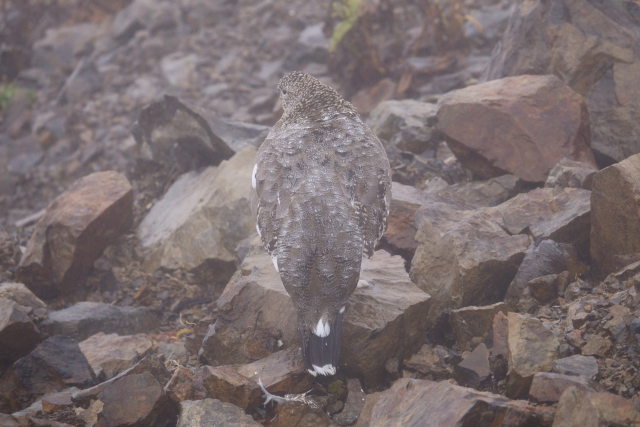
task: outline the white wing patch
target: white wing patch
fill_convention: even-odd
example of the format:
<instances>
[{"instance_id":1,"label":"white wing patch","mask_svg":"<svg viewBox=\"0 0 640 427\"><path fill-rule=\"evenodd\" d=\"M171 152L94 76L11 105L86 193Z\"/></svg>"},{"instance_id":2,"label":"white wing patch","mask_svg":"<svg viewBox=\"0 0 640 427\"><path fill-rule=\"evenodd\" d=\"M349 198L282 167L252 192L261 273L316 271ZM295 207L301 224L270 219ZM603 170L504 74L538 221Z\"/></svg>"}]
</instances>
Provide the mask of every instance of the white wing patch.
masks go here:
<instances>
[{"instance_id":1,"label":"white wing patch","mask_svg":"<svg viewBox=\"0 0 640 427\"><path fill-rule=\"evenodd\" d=\"M321 318L318 322L316 326L313 331L314 334L319 337L327 337L330 333L330 326L328 322Z\"/></svg>"},{"instance_id":2,"label":"white wing patch","mask_svg":"<svg viewBox=\"0 0 640 427\"><path fill-rule=\"evenodd\" d=\"M272 256L272 261L276 271L279 272L278 263L278 261L277 256L273 255Z\"/></svg>"},{"instance_id":3,"label":"white wing patch","mask_svg":"<svg viewBox=\"0 0 640 427\"><path fill-rule=\"evenodd\" d=\"M258 223L256 223L256 229L257 233L260 238L262 237L259 227Z\"/></svg>"},{"instance_id":4,"label":"white wing patch","mask_svg":"<svg viewBox=\"0 0 640 427\"><path fill-rule=\"evenodd\" d=\"M252 188L255 189L256 189L257 184L256 180L257 166L257 162L254 166L252 174Z\"/></svg>"},{"instance_id":5,"label":"white wing patch","mask_svg":"<svg viewBox=\"0 0 640 427\"><path fill-rule=\"evenodd\" d=\"M316 365L312 365L312 366L317 374L328 376L326 375L334 375L336 371L336 368L331 364L327 364L321 367L320 367Z\"/></svg>"}]
</instances>

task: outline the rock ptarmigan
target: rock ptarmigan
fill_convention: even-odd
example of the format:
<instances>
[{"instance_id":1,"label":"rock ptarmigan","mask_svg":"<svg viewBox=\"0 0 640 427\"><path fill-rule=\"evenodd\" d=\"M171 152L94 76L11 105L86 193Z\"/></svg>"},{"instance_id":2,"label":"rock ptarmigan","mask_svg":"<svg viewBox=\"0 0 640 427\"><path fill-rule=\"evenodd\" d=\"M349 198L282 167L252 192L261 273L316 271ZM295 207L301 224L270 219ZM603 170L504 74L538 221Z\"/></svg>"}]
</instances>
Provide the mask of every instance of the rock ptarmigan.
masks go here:
<instances>
[{"instance_id":1,"label":"rock ptarmigan","mask_svg":"<svg viewBox=\"0 0 640 427\"><path fill-rule=\"evenodd\" d=\"M278 85L284 114L273 127L258 151L256 164L253 170L252 185L256 192L257 231L297 310L299 331L306 368L313 375L335 375L339 363L343 318L349 298L358 283L363 254L370 257L385 230L391 197L391 175L389 162L381 142L359 116L353 105L342 98L336 90L305 73L295 72L283 76Z\"/></svg>"}]
</instances>

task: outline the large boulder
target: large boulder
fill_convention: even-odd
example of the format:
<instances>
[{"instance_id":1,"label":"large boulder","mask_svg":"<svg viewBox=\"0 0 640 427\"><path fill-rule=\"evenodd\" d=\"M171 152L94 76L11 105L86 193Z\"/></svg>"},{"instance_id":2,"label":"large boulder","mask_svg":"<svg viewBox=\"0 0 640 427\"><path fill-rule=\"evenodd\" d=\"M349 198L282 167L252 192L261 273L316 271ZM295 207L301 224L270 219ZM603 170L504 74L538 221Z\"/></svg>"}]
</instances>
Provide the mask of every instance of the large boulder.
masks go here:
<instances>
[{"instance_id":1,"label":"large boulder","mask_svg":"<svg viewBox=\"0 0 640 427\"><path fill-rule=\"evenodd\" d=\"M410 426L441 427L470 425L549 425L553 414L543 409L538 409L522 401L511 401L503 396L454 385L446 381L438 382L403 378L396 381L391 388L383 392L367 395L365 406L356 426L360 427L395 426Z\"/></svg>"},{"instance_id":2,"label":"large boulder","mask_svg":"<svg viewBox=\"0 0 640 427\"><path fill-rule=\"evenodd\" d=\"M619 161L640 151L640 123L637 119L640 113L640 33L637 29L640 6L636 0L626 0L602 2L593 0L558 0L554 1L533 0L517 3L501 42L494 52L486 74L488 80L523 74L555 74L587 99L591 120L592 148L599 154L609 159Z\"/></svg>"},{"instance_id":3,"label":"large boulder","mask_svg":"<svg viewBox=\"0 0 640 427\"><path fill-rule=\"evenodd\" d=\"M588 112L583 98L555 76L532 76L528 75L502 79L471 86L448 93L440 99L438 113L438 128L445 136L449 145L460 161L478 176L484 178L510 173L530 182L544 182L549 172L559 160L565 157L591 164L595 163L590 147Z\"/></svg>"},{"instance_id":4,"label":"large boulder","mask_svg":"<svg viewBox=\"0 0 640 427\"><path fill-rule=\"evenodd\" d=\"M261 426L256 422L240 408L229 403L225 403L219 400L213 399L204 399L202 400L185 400L180 403L180 412L177 427L198 427L202 426L219 427L223 427L231 425L241 427L246 427Z\"/></svg>"},{"instance_id":5,"label":"large boulder","mask_svg":"<svg viewBox=\"0 0 640 427\"><path fill-rule=\"evenodd\" d=\"M362 379L366 388L381 384L385 375L385 363L391 359L400 359L417 351L426 332L427 324L426 314L431 298L411 282L404 268L404 260L398 256L391 256L383 251L377 251L372 258L363 260L360 283L350 299L344 319L342 365L346 370ZM247 256L240 270L226 287L218 301L219 316L203 343L201 355L212 364L246 363L263 357L283 347L299 345L296 321L296 311L269 257L265 254Z\"/></svg>"},{"instance_id":6,"label":"large boulder","mask_svg":"<svg viewBox=\"0 0 640 427\"><path fill-rule=\"evenodd\" d=\"M215 285L223 286L235 270L236 255L235 251L237 243L255 233L255 222L251 212L251 174L255 163L256 149L250 146L216 167L210 167L182 175L169 189L162 199L156 203L139 225L137 233L145 255L145 268L150 272L160 267L171 269L182 268L188 270L208 268L215 269L218 277Z\"/></svg>"},{"instance_id":7,"label":"large boulder","mask_svg":"<svg viewBox=\"0 0 640 427\"><path fill-rule=\"evenodd\" d=\"M610 273L640 258L640 153L604 169L595 175L593 179L593 190L591 200L592 209L591 232L591 256L597 265L603 273Z\"/></svg>"},{"instance_id":8,"label":"large boulder","mask_svg":"<svg viewBox=\"0 0 640 427\"><path fill-rule=\"evenodd\" d=\"M48 206L44 215L37 223L20 263L17 273L18 278L40 297L48 297L76 288L104 249L131 226L133 219L133 197L132 188L125 176L113 171L93 173L80 179Z\"/></svg>"},{"instance_id":9,"label":"large boulder","mask_svg":"<svg viewBox=\"0 0 640 427\"><path fill-rule=\"evenodd\" d=\"M566 389L560 398L552 427L567 427L580 426L584 427L611 426L635 426L640 425L640 411L634 401L610 393L589 391L582 387L573 386Z\"/></svg>"}]
</instances>

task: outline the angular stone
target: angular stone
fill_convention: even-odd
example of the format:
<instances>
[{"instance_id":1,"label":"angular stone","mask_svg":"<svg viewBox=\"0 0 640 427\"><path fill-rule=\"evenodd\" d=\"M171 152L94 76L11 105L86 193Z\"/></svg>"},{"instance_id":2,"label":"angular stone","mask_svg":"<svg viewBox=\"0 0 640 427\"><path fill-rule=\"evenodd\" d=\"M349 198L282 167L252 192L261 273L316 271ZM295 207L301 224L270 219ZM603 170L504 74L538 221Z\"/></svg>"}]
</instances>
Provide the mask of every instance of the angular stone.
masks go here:
<instances>
[{"instance_id":1,"label":"angular stone","mask_svg":"<svg viewBox=\"0 0 640 427\"><path fill-rule=\"evenodd\" d=\"M68 335L83 340L99 332L124 334L129 333L139 333L148 332L158 327L160 323L160 319L158 313L151 309L144 307L120 306L86 301L77 303L67 308L49 313L49 317L42 325L43 330L52 335Z\"/></svg>"},{"instance_id":2,"label":"angular stone","mask_svg":"<svg viewBox=\"0 0 640 427\"><path fill-rule=\"evenodd\" d=\"M208 398L201 400L188 400L180 402L180 415L178 419L177 427L198 427L202 426L219 427L225 427L231 425L241 427L261 426L241 409L234 405L217 400Z\"/></svg>"},{"instance_id":3,"label":"angular stone","mask_svg":"<svg viewBox=\"0 0 640 427\"><path fill-rule=\"evenodd\" d=\"M424 344L418 351L402 363L407 368L421 373L426 375L430 378L435 380L446 379L452 376L453 372L453 366L449 363L452 359L450 351L445 347L438 345L434 347Z\"/></svg>"},{"instance_id":4,"label":"angular stone","mask_svg":"<svg viewBox=\"0 0 640 427\"><path fill-rule=\"evenodd\" d=\"M403 258L392 256L383 251L377 251L372 258L363 260L360 284L351 297L344 317L342 364L350 372L362 379L366 388L379 383L387 360L407 356L416 350L426 332L427 320L424 315L429 305L430 297L411 283L405 271ZM247 256L240 270L218 298L219 316L214 327L203 343L201 354L210 364L246 363L265 356L280 348L279 339L283 347L299 346L296 322L296 312L269 257L265 254Z\"/></svg>"},{"instance_id":5,"label":"angular stone","mask_svg":"<svg viewBox=\"0 0 640 427\"><path fill-rule=\"evenodd\" d=\"M507 312L506 306L502 301L494 304L486 306L469 306L457 309L451 311L450 320L456 342L456 347L461 350L471 350L474 346L471 340L483 341L491 331L495 315L499 312Z\"/></svg>"},{"instance_id":6,"label":"angular stone","mask_svg":"<svg viewBox=\"0 0 640 427\"><path fill-rule=\"evenodd\" d=\"M122 336L115 334L105 334L101 332L91 336L79 344L81 350L87 359L97 377L101 379L108 379L131 367L140 359L154 348L154 342L149 336L142 334Z\"/></svg>"},{"instance_id":7,"label":"angular stone","mask_svg":"<svg viewBox=\"0 0 640 427\"><path fill-rule=\"evenodd\" d=\"M132 130L135 140L141 147L142 152L148 152L154 161L169 166L183 172L207 166L214 166L232 157L233 151L220 137L213 133L209 124L199 113L188 107L176 97L165 95L163 99L152 103L140 111L140 115ZM180 83L184 76L170 77Z\"/></svg>"},{"instance_id":8,"label":"angular stone","mask_svg":"<svg viewBox=\"0 0 640 427\"><path fill-rule=\"evenodd\" d=\"M525 235L510 235L488 214L482 211L471 214L457 211L458 219L444 211L446 217L437 212L421 211L416 239L419 244L411 264L411 276L418 287L432 295L432 303L428 318L432 322L445 312L463 306L491 304L502 300L508 285L512 280L525 253L530 244L530 238Z\"/></svg>"},{"instance_id":9,"label":"angular stone","mask_svg":"<svg viewBox=\"0 0 640 427\"><path fill-rule=\"evenodd\" d=\"M528 283L536 278L553 274L558 274L564 271L569 271L571 275L583 272L587 268L579 261L577 252L573 246L568 244L558 243L552 240L543 240L537 245L528 250L512 282L510 283L506 293L505 301L510 308L520 311L526 311L534 305L530 298Z\"/></svg>"},{"instance_id":10,"label":"angular stone","mask_svg":"<svg viewBox=\"0 0 640 427\"><path fill-rule=\"evenodd\" d=\"M559 293L559 288L560 275L554 274L542 276L531 280L527 283L530 293L539 303L544 304L548 303L556 299Z\"/></svg>"},{"instance_id":11,"label":"angular stone","mask_svg":"<svg viewBox=\"0 0 640 427\"><path fill-rule=\"evenodd\" d=\"M489 352L485 344L480 342L473 351L464 356L461 362L457 366L456 364L455 375L456 381L461 385L476 388L480 387L481 384L488 379L491 373L490 369Z\"/></svg>"},{"instance_id":12,"label":"angular stone","mask_svg":"<svg viewBox=\"0 0 640 427\"><path fill-rule=\"evenodd\" d=\"M231 403L246 410L251 407L259 406L263 400L262 391L258 383L258 379L273 394L281 394L302 393L308 391L312 385L312 379L306 372L299 349L291 346L291 348L277 352L263 359L244 365L205 366L201 374L204 386L207 392L207 397L211 397L222 401Z\"/></svg>"},{"instance_id":13,"label":"angular stone","mask_svg":"<svg viewBox=\"0 0 640 427\"><path fill-rule=\"evenodd\" d=\"M372 395L368 395L364 410L356 426L414 426L439 427L467 425L516 425L551 425L552 414L529 405L523 401L511 401L503 396L453 385L446 381L438 382L402 378L396 381L389 390ZM369 405L369 399L374 396L374 403Z\"/></svg>"},{"instance_id":14,"label":"angular stone","mask_svg":"<svg viewBox=\"0 0 640 427\"><path fill-rule=\"evenodd\" d=\"M438 128L445 136L452 150L463 164L481 178L488 178L505 173L511 173L528 182L544 182L553 166L564 157L596 165L590 148L588 112L583 98L555 76L540 76L526 75L506 78L471 86L448 93L438 101Z\"/></svg>"},{"instance_id":15,"label":"angular stone","mask_svg":"<svg viewBox=\"0 0 640 427\"><path fill-rule=\"evenodd\" d=\"M595 356L604 357L611 348L612 344L610 340L606 337L599 334L592 334L586 341L584 345L581 350L581 353L586 356Z\"/></svg>"},{"instance_id":16,"label":"angular stone","mask_svg":"<svg viewBox=\"0 0 640 427\"><path fill-rule=\"evenodd\" d=\"M637 31L638 2L631 0L622 0L611 3L586 0L562 0L553 2L535 1L518 3L515 7L503 39L494 52L486 74L487 80L522 74L555 74L587 99L591 120L592 148L606 159L621 160L640 151L640 124L637 119L639 113L640 85L640 53L636 48L640 43L640 35Z\"/></svg>"},{"instance_id":17,"label":"angular stone","mask_svg":"<svg viewBox=\"0 0 640 427\"><path fill-rule=\"evenodd\" d=\"M73 406L72 395L79 390L77 387L71 387L62 391L53 393L46 395L41 399L42 411L45 413L51 413L65 408L69 408Z\"/></svg>"},{"instance_id":18,"label":"angular stone","mask_svg":"<svg viewBox=\"0 0 640 427\"><path fill-rule=\"evenodd\" d=\"M413 187L394 182L392 184L392 198L390 210L387 220L387 229L383 236L382 241L383 248L388 249L394 253L400 254L407 259L411 259L418 244L415 238L417 228L415 222L415 214L421 206L423 199L419 191Z\"/></svg>"},{"instance_id":19,"label":"angular stone","mask_svg":"<svg viewBox=\"0 0 640 427\"><path fill-rule=\"evenodd\" d=\"M93 173L82 178L75 183L48 206L44 215L38 222L23 254L17 273L18 278L39 296L48 297L64 292L73 290L82 280L104 249L131 226L133 219L133 197L132 188L125 176L113 171Z\"/></svg>"},{"instance_id":20,"label":"angular stone","mask_svg":"<svg viewBox=\"0 0 640 427\"><path fill-rule=\"evenodd\" d=\"M15 282L5 282L0 284L0 298L5 298L11 300L24 307L29 309L29 314L38 317L43 317L46 312L47 307L45 303L28 289L24 284Z\"/></svg>"},{"instance_id":21,"label":"angular stone","mask_svg":"<svg viewBox=\"0 0 640 427\"><path fill-rule=\"evenodd\" d=\"M559 341L557 337L549 330L545 328L540 320L511 312L507 314L508 326L509 368L506 395L514 397L526 396L535 373L550 370L556 357Z\"/></svg>"},{"instance_id":22,"label":"angular stone","mask_svg":"<svg viewBox=\"0 0 640 427\"><path fill-rule=\"evenodd\" d=\"M569 188L539 188L526 193L522 193L496 207L488 209L491 213L496 215L498 221L510 234L518 234L529 232L537 242L544 239L550 239L563 243L573 243L577 248L588 247L590 222L591 194L588 190Z\"/></svg>"},{"instance_id":23,"label":"angular stone","mask_svg":"<svg viewBox=\"0 0 640 427\"><path fill-rule=\"evenodd\" d=\"M307 405L293 403L295 404L284 404L276 406L276 414L274 420L270 425L274 427L329 427L334 425L329 417L322 410L311 408Z\"/></svg>"},{"instance_id":24,"label":"angular stone","mask_svg":"<svg viewBox=\"0 0 640 427\"><path fill-rule=\"evenodd\" d=\"M640 200L640 153L604 169L595 175L593 179L593 190L591 200L592 211L591 220L591 257L603 273L612 272L630 263L627 258L636 258L640 256Z\"/></svg>"},{"instance_id":25,"label":"angular stone","mask_svg":"<svg viewBox=\"0 0 640 427\"><path fill-rule=\"evenodd\" d=\"M545 183L545 187L563 187L582 188L590 191L592 187L593 175L599 171L594 166L589 164L575 161L567 158L563 158L553 167L549 174Z\"/></svg>"},{"instance_id":26,"label":"angular stone","mask_svg":"<svg viewBox=\"0 0 640 427\"><path fill-rule=\"evenodd\" d=\"M482 207L486 207L495 206L506 201L517 194L519 187L519 179L514 175L507 174L485 180L479 181L466 182L454 184L437 192L439 195L443 195L460 198L473 206Z\"/></svg>"},{"instance_id":27,"label":"angular stone","mask_svg":"<svg viewBox=\"0 0 640 427\"><path fill-rule=\"evenodd\" d=\"M577 426L588 427L611 426L634 426L640 424L640 411L633 401L610 393L596 392L591 392L575 387L568 387L560 398L552 427L570 427Z\"/></svg>"},{"instance_id":28,"label":"angular stone","mask_svg":"<svg viewBox=\"0 0 640 427\"><path fill-rule=\"evenodd\" d=\"M46 31L45 37L37 41L33 45L33 56L32 63L34 66L42 68L51 72L55 72L66 75L71 72L80 55L90 50L93 42L99 34L99 26L92 23L83 23L76 25L63 26L59 28L51 28Z\"/></svg>"},{"instance_id":29,"label":"angular stone","mask_svg":"<svg viewBox=\"0 0 640 427\"><path fill-rule=\"evenodd\" d=\"M42 337L37 327L24 311L20 305L8 299L0 297L0 367L12 363L21 357L26 355L34 349L42 339Z\"/></svg>"},{"instance_id":30,"label":"angular stone","mask_svg":"<svg viewBox=\"0 0 640 427\"><path fill-rule=\"evenodd\" d=\"M576 375L582 376L588 379L594 379L598 373L598 364L594 356L574 355L571 356L555 360L552 367L553 371L561 374Z\"/></svg>"},{"instance_id":31,"label":"angular stone","mask_svg":"<svg viewBox=\"0 0 640 427\"><path fill-rule=\"evenodd\" d=\"M196 374L190 369L180 365L173 373L170 379L164 387L164 391L171 400L177 403L187 400L195 400L204 399L206 396L206 391L202 383L202 378L196 376Z\"/></svg>"},{"instance_id":32,"label":"angular stone","mask_svg":"<svg viewBox=\"0 0 640 427\"><path fill-rule=\"evenodd\" d=\"M214 285L219 287L224 286L235 270L236 255L235 248L239 241L255 234L255 221L251 213L251 175L255 162L256 148L248 147L217 167L210 167L182 175L169 189L163 198L157 202L140 224L137 234L145 253L145 270L152 271L160 267L171 269L181 268L189 270L210 269L216 272Z\"/></svg>"},{"instance_id":33,"label":"angular stone","mask_svg":"<svg viewBox=\"0 0 640 427\"><path fill-rule=\"evenodd\" d=\"M162 387L151 373L144 372L139 374L126 375L110 383L104 387L97 397L104 405L98 420L98 425L143 425L166 426L175 425L178 409L163 393Z\"/></svg>"},{"instance_id":34,"label":"angular stone","mask_svg":"<svg viewBox=\"0 0 640 427\"><path fill-rule=\"evenodd\" d=\"M0 425L8 427L20 427L20 425L18 421L11 415L7 414L0 414Z\"/></svg>"},{"instance_id":35,"label":"angular stone","mask_svg":"<svg viewBox=\"0 0 640 427\"><path fill-rule=\"evenodd\" d=\"M0 411L12 412L23 408L39 397L49 392L58 391L70 386L87 387L94 383L95 377L86 359L80 350L78 344L72 338L60 336L53 336L39 344L31 353L16 361L11 368L0 377Z\"/></svg>"},{"instance_id":36,"label":"angular stone","mask_svg":"<svg viewBox=\"0 0 640 427\"><path fill-rule=\"evenodd\" d=\"M394 145L402 150L419 154L436 145L439 141L435 126L437 107L433 104L407 99L405 100L390 100L381 102L371 113L368 120L370 127L382 141Z\"/></svg>"},{"instance_id":37,"label":"angular stone","mask_svg":"<svg viewBox=\"0 0 640 427\"><path fill-rule=\"evenodd\" d=\"M584 377L547 372L539 372L534 375L529 391L529 398L534 401L541 403L553 403L558 402L563 392L568 388L573 386L586 391L595 391L590 381Z\"/></svg>"}]
</instances>

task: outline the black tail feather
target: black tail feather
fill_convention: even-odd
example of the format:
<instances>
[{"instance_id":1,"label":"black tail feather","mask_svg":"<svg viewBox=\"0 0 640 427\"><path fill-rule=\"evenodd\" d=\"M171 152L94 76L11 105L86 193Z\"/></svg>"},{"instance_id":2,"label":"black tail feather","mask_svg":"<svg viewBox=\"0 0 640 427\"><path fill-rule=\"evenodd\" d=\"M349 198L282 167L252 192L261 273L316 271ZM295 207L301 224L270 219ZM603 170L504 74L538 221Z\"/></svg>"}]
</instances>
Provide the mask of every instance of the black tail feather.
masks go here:
<instances>
[{"instance_id":1,"label":"black tail feather","mask_svg":"<svg viewBox=\"0 0 640 427\"><path fill-rule=\"evenodd\" d=\"M323 375L333 375L337 370L339 364L341 349L343 313L338 313L333 322L330 323L330 331L328 336L324 337L319 337L309 330L302 331L302 341L303 353L306 369Z\"/></svg>"}]
</instances>

